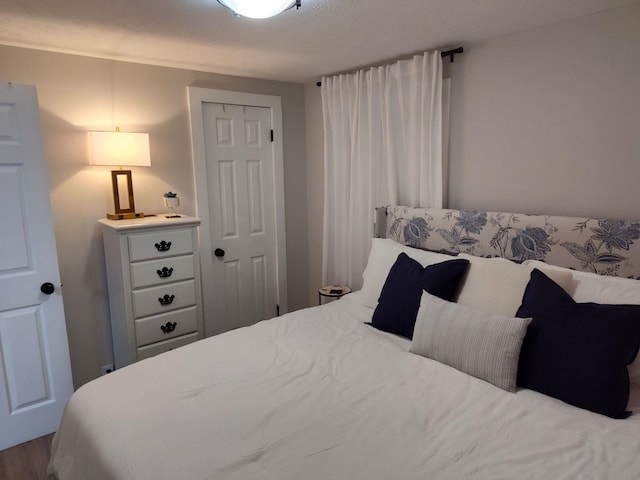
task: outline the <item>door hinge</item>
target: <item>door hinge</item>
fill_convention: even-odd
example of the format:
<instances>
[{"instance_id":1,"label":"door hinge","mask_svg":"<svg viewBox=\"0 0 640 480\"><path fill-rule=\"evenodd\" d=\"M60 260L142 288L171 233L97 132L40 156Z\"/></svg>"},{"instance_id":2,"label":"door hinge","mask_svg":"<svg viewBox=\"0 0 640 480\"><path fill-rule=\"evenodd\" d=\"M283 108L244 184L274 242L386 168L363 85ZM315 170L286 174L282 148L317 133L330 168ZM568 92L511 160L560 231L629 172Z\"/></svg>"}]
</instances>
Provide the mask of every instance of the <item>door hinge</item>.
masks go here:
<instances>
[{"instance_id":1,"label":"door hinge","mask_svg":"<svg viewBox=\"0 0 640 480\"><path fill-rule=\"evenodd\" d=\"M273 142L274 142L274 131L272 128L270 131L270 141Z\"/></svg>"},{"instance_id":2,"label":"door hinge","mask_svg":"<svg viewBox=\"0 0 640 480\"><path fill-rule=\"evenodd\" d=\"M276 305L276 316L279 317L280 315L280 306L278 305Z\"/></svg>"}]
</instances>

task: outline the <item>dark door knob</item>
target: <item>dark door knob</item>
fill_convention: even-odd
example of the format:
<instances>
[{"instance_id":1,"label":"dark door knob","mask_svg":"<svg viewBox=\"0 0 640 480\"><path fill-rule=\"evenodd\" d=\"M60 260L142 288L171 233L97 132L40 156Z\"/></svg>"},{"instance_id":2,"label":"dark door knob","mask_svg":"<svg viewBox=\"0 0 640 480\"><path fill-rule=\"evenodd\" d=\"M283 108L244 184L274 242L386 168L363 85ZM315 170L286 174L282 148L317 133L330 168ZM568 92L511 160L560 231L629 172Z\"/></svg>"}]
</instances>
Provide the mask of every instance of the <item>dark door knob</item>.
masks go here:
<instances>
[{"instance_id":1,"label":"dark door knob","mask_svg":"<svg viewBox=\"0 0 640 480\"><path fill-rule=\"evenodd\" d=\"M55 289L54 285L50 282L46 282L42 284L40 288L41 292L47 295L50 295L54 293Z\"/></svg>"},{"instance_id":2,"label":"dark door knob","mask_svg":"<svg viewBox=\"0 0 640 480\"><path fill-rule=\"evenodd\" d=\"M214 255L217 257L222 257L225 255L225 251L224 250L220 248L216 248L214 251Z\"/></svg>"}]
</instances>

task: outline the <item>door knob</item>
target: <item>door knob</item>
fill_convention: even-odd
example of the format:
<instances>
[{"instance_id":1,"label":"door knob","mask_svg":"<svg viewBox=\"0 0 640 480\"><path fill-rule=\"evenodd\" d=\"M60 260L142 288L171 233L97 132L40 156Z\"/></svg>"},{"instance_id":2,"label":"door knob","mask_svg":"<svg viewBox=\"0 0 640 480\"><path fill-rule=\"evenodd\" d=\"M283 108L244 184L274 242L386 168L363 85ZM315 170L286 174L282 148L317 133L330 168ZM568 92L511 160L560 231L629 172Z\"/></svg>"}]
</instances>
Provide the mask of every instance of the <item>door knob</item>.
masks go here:
<instances>
[{"instance_id":1,"label":"door knob","mask_svg":"<svg viewBox=\"0 0 640 480\"><path fill-rule=\"evenodd\" d=\"M224 250L220 248L216 248L214 251L214 255L217 257L223 257L225 256L225 252Z\"/></svg>"},{"instance_id":2,"label":"door knob","mask_svg":"<svg viewBox=\"0 0 640 480\"><path fill-rule=\"evenodd\" d=\"M54 293L55 289L54 285L50 282L46 282L42 284L40 288L41 292L47 295L50 295Z\"/></svg>"}]
</instances>

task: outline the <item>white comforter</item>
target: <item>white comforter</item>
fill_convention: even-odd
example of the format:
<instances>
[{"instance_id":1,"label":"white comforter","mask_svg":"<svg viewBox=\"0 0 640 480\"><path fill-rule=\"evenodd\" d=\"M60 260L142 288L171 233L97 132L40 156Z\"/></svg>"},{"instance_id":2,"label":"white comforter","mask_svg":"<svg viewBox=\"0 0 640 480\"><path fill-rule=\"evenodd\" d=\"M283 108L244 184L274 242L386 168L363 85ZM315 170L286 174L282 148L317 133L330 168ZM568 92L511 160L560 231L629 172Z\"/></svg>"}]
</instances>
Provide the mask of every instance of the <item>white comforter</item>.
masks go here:
<instances>
[{"instance_id":1,"label":"white comforter","mask_svg":"<svg viewBox=\"0 0 640 480\"><path fill-rule=\"evenodd\" d=\"M307 480L476 479L640 479L640 414L625 420L615 420L570 406L532 391L520 390L514 395L451 368L408 352L409 342L363 325L373 311L345 298L340 301L288 315L220 335L127 367L81 387L72 397L54 442L49 472L62 480L136 479Z\"/></svg>"}]
</instances>

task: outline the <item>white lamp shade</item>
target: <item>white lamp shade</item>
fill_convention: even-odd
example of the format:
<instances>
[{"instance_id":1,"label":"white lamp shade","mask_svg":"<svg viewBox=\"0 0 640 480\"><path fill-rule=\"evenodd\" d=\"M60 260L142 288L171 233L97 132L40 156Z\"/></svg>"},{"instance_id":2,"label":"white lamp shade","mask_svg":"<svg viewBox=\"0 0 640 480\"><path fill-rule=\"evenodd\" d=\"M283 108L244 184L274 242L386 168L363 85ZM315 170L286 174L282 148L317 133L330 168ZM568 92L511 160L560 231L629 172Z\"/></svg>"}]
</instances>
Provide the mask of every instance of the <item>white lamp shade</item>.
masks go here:
<instances>
[{"instance_id":1,"label":"white lamp shade","mask_svg":"<svg viewBox=\"0 0 640 480\"><path fill-rule=\"evenodd\" d=\"M90 165L97 165L124 166L151 166L149 143L149 135L145 133L103 132L89 132L88 137Z\"/></svg>"},{"instance_id":2,"label":"white lamp shade","mask_svg":"<svg viewBox=\"0 0 640 480\"><path fill-rule=\"evenodd\" d=\"M266 18L274 16L291 7L296 3L296 1L286 0L219 0L219 2L226 6L241 16L253 18Z\"/></svg>"}]
</instances>

